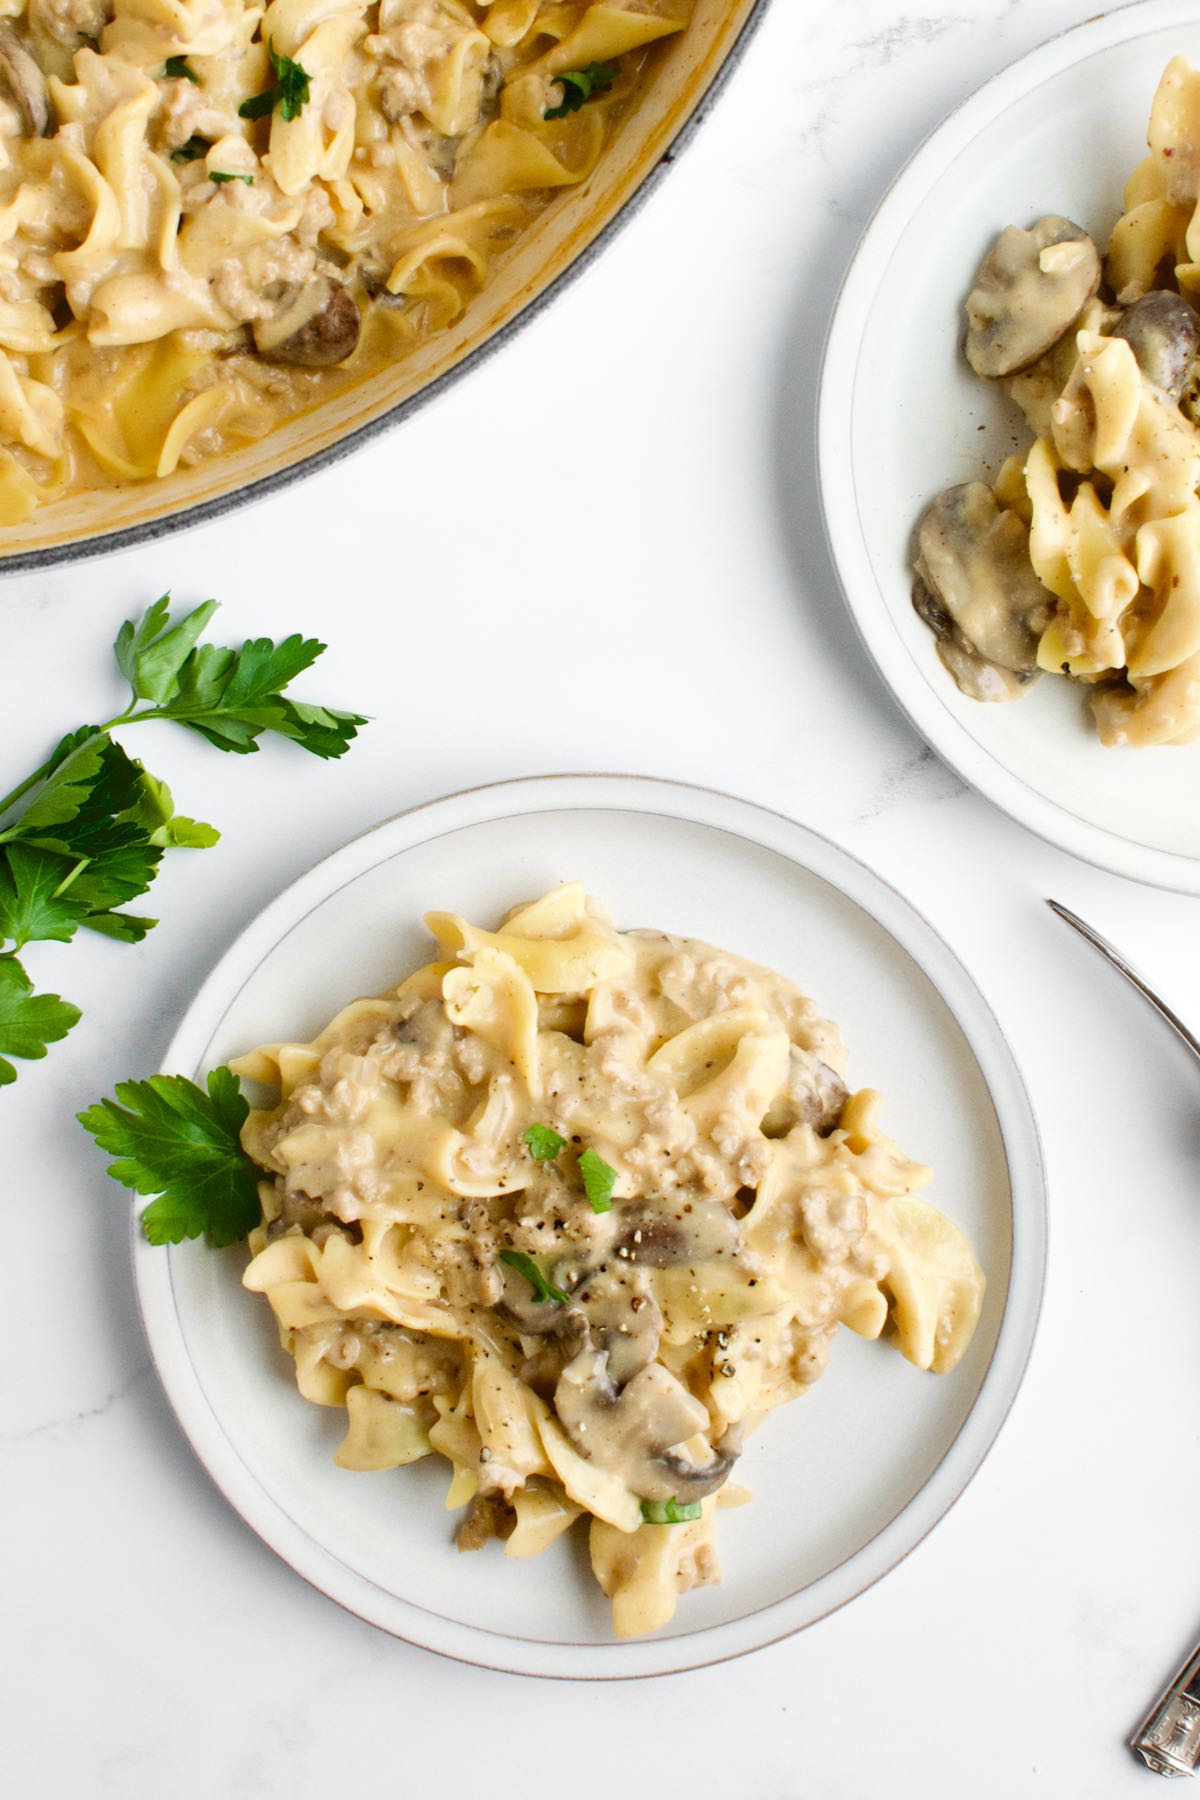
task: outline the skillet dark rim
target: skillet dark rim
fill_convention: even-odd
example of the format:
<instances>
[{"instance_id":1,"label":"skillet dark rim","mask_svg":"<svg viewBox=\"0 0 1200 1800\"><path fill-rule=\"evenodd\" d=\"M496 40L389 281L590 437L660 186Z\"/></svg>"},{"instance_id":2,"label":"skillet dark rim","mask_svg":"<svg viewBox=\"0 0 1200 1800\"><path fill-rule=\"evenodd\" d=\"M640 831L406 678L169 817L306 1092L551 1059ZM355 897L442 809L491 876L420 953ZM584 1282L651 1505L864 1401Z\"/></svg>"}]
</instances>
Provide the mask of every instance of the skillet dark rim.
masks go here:
<instances>
[{"instance_id":1,"label":"skillet dark rim","mask_svg":"<svg viewBox=\"0 0 1200 1800\"><path fill-rule=\"evenodd\" d=\"M652 195L682 151L693 141L741 60L768 9L771 0L755 0L748 16L696 105L656 163L621 207L556 278L471 352L433 380L379 416L318 451L268 475L216 497L142 523L62 545L53 545L0 557L0 577L75 563L149 543L189 528L218 520L246 505L272 496L295 482L336 464L409 418L496 354L587 269Z\"/></svg>"}]
</instances>

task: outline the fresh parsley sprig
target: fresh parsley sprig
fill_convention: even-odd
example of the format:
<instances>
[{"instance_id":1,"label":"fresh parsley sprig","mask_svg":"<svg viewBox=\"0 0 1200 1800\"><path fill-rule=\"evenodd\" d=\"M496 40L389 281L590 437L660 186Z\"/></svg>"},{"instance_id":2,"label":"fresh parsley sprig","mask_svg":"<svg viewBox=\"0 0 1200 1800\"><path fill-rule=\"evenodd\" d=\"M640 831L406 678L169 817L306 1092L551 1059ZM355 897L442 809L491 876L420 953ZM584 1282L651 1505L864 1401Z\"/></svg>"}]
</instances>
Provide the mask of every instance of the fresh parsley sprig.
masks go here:
<instances>
[{"instance_id":1,"label":"fresh parsley sprig","mask_svg":"<svg viewBox=\"0 0 1200 1800\"><path fill-rule=\"evenodd\" d=\"M523 1276L532 1289L537 1300L542 1302L551 1301L559 1305L569 1304L569 1294L551 1282L533 1258L525 1253L509 1249L500 1251L499 1260Z\"/></svg>"},{"instance_id":2,"label":"fresh parsley sprig","mask_svg":"<svg viewBox=\"0 0 1200 1800\"><path fill-rule=\"evenodd\" d=\"M79 1021L78 1009L54 995L37 995L16 956L33 941L69 942L81 927L131 943L140 941L157 921L124 911L124 904L147 891L168 848L205 848L219 841L215 827L177 813L170 789L127 753L112 735L117 729L151 720L173 720L224 751L251 754L267 731L291 740L319 757L343 755L365 719L285 697L283 690L324 651L323 643L294 635L277 644L265 639L249 640L238 649L198 641L217 606L212 600L173 621L165 595L138 621L125 621L114 645L117 662L131 689L127 708L103 725L81 727L62 739L47 760L0 800L0 1086L15 1082L16 1071L6 1057L39 1058Z\"/></svg>"},{"instance_id":3,"label":"fresh parsley sprig","mask_svg":"<svg viewBox=\"0 0 1200 1800\"><path fill-rule=\"evenodd\" d=\"M256 120L267 116L277 109L285 122L296 120L310 98L311 75L297 62L277 52L272 39L269 45L270 64L276 79L271 88L242 102L238 110L239 116L251 120Z\"/></svg>"},{"instance_id":4,"label":"fresh parsley sprig","mask_svg":"<svg viewBox=\"0 0 1200 1800\"><path fill-rule=\"evenodd\" d=\"M554 79L561 85L562 99L558 105L543 112L543 119L550 121L563 118L577 111L588 101L608 91L614 84L620 71L615 62L593 62L583 69L559 73Z\"/></svg>"},{"instance_id":5,"label":"fresh parsley sprig","mask_svg":"<svg viewBox=\"0 0 1200 1800\"><path fill-rule=\"evenodd\" d=\"M206 1091L184 1077L160 1075L116 1085L115 1099L105 1098L76 1116L101 1149L117 1158L107 1171L115 1180L139 1194L156 1196L141 1216L143 1235L156 1246L206 1235L219 1247L243 1239L260 1220L256 1167L242 1149L239 1133L250 1109L231 1070L222 1066L209 1073Z\"/></svg>"},{"instance_id":6,"label":"fresh parsley sprig","mask_svg":"<svg viewBox=\"0 0 1200 1800\"><path fill-rule=\"evenodd\" d=\"M567 1140L551 1127L540 1123L534 1123L522 1135L522 1141L529 1150L532 1160L536 1162L554 1161L566 1146Z\"/></svg>"},{"instance_id":7,"label":"fresh parsley sprig","mask_svg":"<svg viewBox=\"0 0 1200 1800\"><path fill-rule=\"evenodd\" d=\"M594 1213L600 1215L612 1209L616 1172L590 1145L579 1157L579 1169L583 1179L586 1196Z\"/></svg>"},{"instance_id":8,"label":"fresh parsley sprig","mask_svg":"<svg viewBox=\"0 0 1200 1800\"><path fill-rule=\"evenodd\" d=\"M702 1517L702 1508L699 1502L681 1502L673 1497L664 1502L648 1501L643 1500L641 1504L641 1515L644 1523L658 1525L671 1525L697 1520Z\"/></svg>"},{"instance_id":9,"label":"fresh parsley sprig","mask_svg":"<svg viewBox=\"0 0 1200 1800\"><path fill-rule=\"evenodd\" d=\"M199 134L194 134L170 152L170 161L177 163L187 163L204 158L212 146L210 140Z\"/></svg>"}]
</instances>

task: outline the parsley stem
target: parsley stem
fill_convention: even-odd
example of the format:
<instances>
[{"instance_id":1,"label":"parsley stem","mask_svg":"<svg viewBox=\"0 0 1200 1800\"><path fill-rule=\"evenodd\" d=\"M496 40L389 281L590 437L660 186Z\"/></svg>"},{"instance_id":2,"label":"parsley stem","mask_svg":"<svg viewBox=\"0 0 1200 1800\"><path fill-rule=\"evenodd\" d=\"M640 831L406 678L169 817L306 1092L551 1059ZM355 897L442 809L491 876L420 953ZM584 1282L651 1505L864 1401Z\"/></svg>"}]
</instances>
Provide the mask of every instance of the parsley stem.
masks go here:
<instances>
[{"instance_id":1,"label":"parsley stem","mask_svg":"<svg viewBox=\"0 0 1200 1800\"><path fill-rule=\"evenodd\" d=\"M0 819L40 781L50 773L51 763L49 759L0 801ZM0 833L0 841L13 834L9 832Z\"/></svg>"},{"instance_id":2,"label":"parsley stem","mask_svg":"<svg viewBox=\"0 0 1200 1800\"><path fill-rule=\"evenodd\" d=\"M58 899L66 892L91 862L92 858L84 856L78 859L75 865L68 873L54 891L52 898Z\"/></svg>"}]
</instances>

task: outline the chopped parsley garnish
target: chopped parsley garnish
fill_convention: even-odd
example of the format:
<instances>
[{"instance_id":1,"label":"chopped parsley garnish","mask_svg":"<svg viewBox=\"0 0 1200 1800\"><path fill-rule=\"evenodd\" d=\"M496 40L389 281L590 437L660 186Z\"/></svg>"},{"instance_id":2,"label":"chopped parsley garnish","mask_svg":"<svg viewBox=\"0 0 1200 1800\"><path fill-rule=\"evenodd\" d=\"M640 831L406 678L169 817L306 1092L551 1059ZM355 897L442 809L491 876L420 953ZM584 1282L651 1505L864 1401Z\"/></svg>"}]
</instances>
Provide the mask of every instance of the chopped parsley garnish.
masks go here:
<instances>
[{"instance_id":1,"label":"chopped parsley garnish","mask_svg":"<svg viewBox=\"0 0 1200 1800\"><path fill-rule=\"evenodd\" d=\"M199 85L199 78L189 65L185 56L176 54L167 58L163 68L163 77L170 79L185 79L195 85Z\"/></svg>"},{"instance_id":2,"label":"chopped parsley garnish","mask_svg":"<svg viewBox=\"0 0 1200 1800\"><path fill-rule=\"evenodd\" d=\"M249 640L239 648L199 642L217 605L211 601L174 620L165 595L141 619L124 623L114 645L117 664L131 687L127 708L103 725L84 725L62 738L46 760L0 800L0 1087L17 1078L8 1056L39 1058L79 1020L78 1010L56 995L37 995L16 957L33 941L69 942L81 927L130 944L141 941L156 921L124 910L125 904L148 890L168 849L208 847L219 839L212 826L176 813L170 789L126 752L113 735L118 729L152 720L173 720L224 751L248 754L266 732L282 735L322 758L341 756L364 719L286 698L284 691L324 650L322 643L294 635L280 642Z\"/></svg>"},{"instance_id":3,"label":"chopped parsley garnish","mask_svg":"<svg viewBox=\"0 0 1200 1800\"><path fill-rule=\"evenodd\" d=\"M118 1083L114 1099L104 1099L76 1116L102 1149L118 1158L107 1170L116 1181L140 1194L157 1196L142 1214L142 1230L152 1244L176 1243L207 1233L213 1245L226 1245L243 1239L261 1220L256 1168L241 1147L239 1133L250 1109L230 1069L218 1066L207 1077L207 1092L184 1077L160 1075L141 1081Z\"/></svg>"},{"instance_id":4,"label":"chopped parsley garnish","mask_svg":"<svg viewBox=\"0 0 1200 1800\"><path fill-rule=\"evenodd\" d=\"M702 1517L702 1508L700 1502L681 1503L673 1497L666 1502L642 1501L641 1506L642 1519L644 1523L658 1525L672 1525L696 1520Z\"/></svg>"},{"instance_id":5,"label":"chopped parsley garnish","mask_svg":"<svg viewBox=\"0 0 1200 1800\"><path fill-rule=\"evenodd\" d=\"M589 100L611 89L619 73L617 65L611 62L594 62L581 70L561 72L555 78L562 88L562 101L542 114L545 120L553 120L565 117L577 111Z\"/></svg>"},{"instance_id":6,"label":"chopped parsley garnish","mask_svg":"<svg viewBox=\"0 0 1200 1800\"><path fill-rule=\"evenodd\" d=\"M211 141L198 134L194 134L182 144L171 151L170 157L173 162L186 163L203 158L211 147Z\"/></svg>"},{"instance_id":7,"label":"chopped parsley garnish","mask_svg":"<svg viewBox=\"0 0 1200 1800\"><path fill-rule=\"evenodd\" d=\"M588 1147L579 1158L579 1169L583 1178L586 1195L594 1213L601 1214L611 1210L613 1192L616 1180L616 1171L602 1159L593 1148Z\"/></svg>"},{"instance_id":8,"label":"chopped parsley garnish","mask_svg":"<svg viewBox=\"0 0 1200 1800\"><path fill-rule=\"evenodd\" d=\"M269 89L244 101L238 108L239 116L251 120L265 117L277 108L285 122L297 119L310 97L310 75L300 64L276 52L272 39L269 49L271 66L276 78L275 84Z\"/></svg>"},{"instance_id":9,"label":"chopped parsley garnish","mask_svg":"<svg viewBox=\"0 0 1200 1800\"><path fill-rule=\"evenodd\" d=\"M216 171L210 171L208 179L212 182L218 184L227 183L233 181L239 181L249 185L254 185L254 178L253 174Z\"/></svg>"},{"instance_id":10,"label":"chopped parsley garnish","mask_svg":"<svg viewBox=\"0 0 1200 1800\"><path fill-rule=\"evenodd\" d=\"M530 1285L537 1299L544 1302L549 1301L562 1305L570 1303L570 1295L550 1282L533 1258L523 1252L507 1249L501 1251L499 1260L523 1276Z\"/></svg>"},{"instance_id":11,"label":"chopped parsley garnish","mask_svg":"<svg viewBox=\"0 0 1200 1800\"><path fill-rule=\"evenodd\" d=\"M527 1146L534 1161L539 1162L554 1160L566 1146L566 1139L553 1129L543 1124L534 1123L522 1134L522 1142Z\"/></svg>"}]
</instances>

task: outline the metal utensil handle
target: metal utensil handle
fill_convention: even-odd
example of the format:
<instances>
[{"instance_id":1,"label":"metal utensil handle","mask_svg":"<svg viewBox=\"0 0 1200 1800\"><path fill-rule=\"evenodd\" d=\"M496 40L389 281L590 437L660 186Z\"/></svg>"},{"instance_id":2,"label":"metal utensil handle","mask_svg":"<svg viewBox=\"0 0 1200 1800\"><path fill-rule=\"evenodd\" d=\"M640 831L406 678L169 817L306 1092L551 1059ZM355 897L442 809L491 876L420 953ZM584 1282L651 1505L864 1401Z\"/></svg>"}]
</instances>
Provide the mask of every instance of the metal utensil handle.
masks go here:
<instances>
[{"instance_id":1,"label":"metal utensil handle","mask_svg":"<svg viewBox=\"0 0 1200 1800\"><path fill-rule=\"evenodd\" d=\"M1200 1764L1200 1646L1197 1646L1156 1701L1130 1741L1131 1747L1154 1772L1167 1776L1194 1774Z\"/></svg>"},{"instance_id":2,"label":"metal utensil handle","mask_svg":"<svg viewBox=\"0 0 1200 1800\"><path fill-rule=\"evenodd\" d=\"M1155 1009L1177 1034L1196 1058L1200 1061L1200 1040L1122 956L1116 949L1074 913L1056 901L1047 900L1051 909L1090 943L1118 969Z\"/></svg>"}]
</instances>

